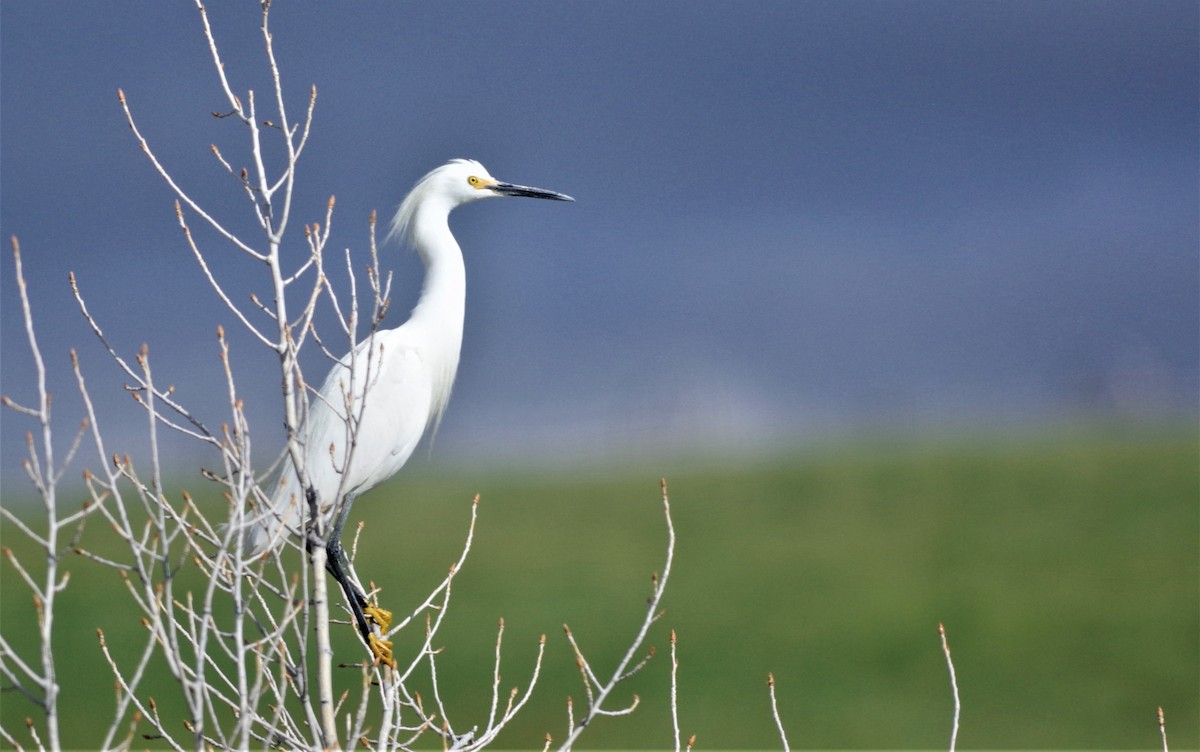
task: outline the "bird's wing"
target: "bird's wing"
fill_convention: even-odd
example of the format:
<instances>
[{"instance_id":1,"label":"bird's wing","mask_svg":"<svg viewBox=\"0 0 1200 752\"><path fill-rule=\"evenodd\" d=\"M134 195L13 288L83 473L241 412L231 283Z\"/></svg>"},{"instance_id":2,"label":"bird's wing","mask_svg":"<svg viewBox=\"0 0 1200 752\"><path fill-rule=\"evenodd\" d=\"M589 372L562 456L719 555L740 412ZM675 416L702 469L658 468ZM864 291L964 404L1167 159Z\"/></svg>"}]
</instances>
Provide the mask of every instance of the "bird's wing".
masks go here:
<instances>
[{"instance_id":1,"label":"bird's wing","mask_svg":"<svg viewBox=\"0 0 1200 752\"><path fill-rule=\"evenodd\" d=\"M359 494L386 480L403 466L419 442L429 421L432 389L429 370L422 361L421 350L402 328L377 333L372 341L364 341L355 351L353 361L348 357L330 373L317 398L313 400L305 432L310 476L324 499L332 499L340 487L342 493ZM347 401L347 395L353 391L353 400Z\"/></svg>"},{"instance_id":2,"label":"bird's wing","mask_svg":"<svg viewBox=\"0 0 1200 752\"><path fill-rule=\"evenodd\" d=\"M432 400L429 370L422 362L420 346L402 329L379 332L332 368L318 393L311 396L309 411L300 432L308 476L326 513L332 513L340 496L361 494L392 476L404 465L422 437L430 418ZM262 513L256 523L247 526L247 551L262 551L300 524L305 497L298 485L291 460L285 461L272 500L271 509Z\"/></svg>"}]
</instances>

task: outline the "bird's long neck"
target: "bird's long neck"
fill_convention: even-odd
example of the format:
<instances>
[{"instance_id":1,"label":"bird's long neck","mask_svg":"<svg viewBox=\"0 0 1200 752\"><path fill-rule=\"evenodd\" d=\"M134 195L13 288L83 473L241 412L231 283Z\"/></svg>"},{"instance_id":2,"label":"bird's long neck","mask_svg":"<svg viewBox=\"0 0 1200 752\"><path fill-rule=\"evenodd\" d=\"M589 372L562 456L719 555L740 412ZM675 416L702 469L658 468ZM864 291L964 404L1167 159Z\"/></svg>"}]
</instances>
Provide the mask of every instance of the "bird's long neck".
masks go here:
<instances>
[{"instance_id":1,"label":"bird's long neck","mask_svg":"<svg viewBox=\"0 0 1200 752\"><path fill-rule=\"evenodd\" d=\"M411 314L408 325L414 327L422 338L432 366L433 384L433 424L438 421L450 396L460 356L465 312L465 268L461 250L449 229L447 213L437 212L414 223L420 230L410 238L426 266L425 277L419 299Z\"/></svg>"}]
</instances>

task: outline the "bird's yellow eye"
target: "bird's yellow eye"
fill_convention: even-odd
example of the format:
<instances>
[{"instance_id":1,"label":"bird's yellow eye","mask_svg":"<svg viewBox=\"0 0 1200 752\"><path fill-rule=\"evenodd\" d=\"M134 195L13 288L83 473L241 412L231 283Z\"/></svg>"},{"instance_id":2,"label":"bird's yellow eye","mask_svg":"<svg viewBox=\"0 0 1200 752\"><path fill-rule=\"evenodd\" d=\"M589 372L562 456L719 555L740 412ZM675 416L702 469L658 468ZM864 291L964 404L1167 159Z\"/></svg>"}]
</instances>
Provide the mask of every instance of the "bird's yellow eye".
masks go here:
<instances>
[{"instance_id":1,"label":"bird's yellow eye","mask_svg":"<svg viewBox=\"0 0 1200 752\"><path fill-rule=\"evenodd\" d=\"M468 178L468 183L473 186L478 186L481 180L476 176L473 175Z\"/></svg>"}]
</instances>

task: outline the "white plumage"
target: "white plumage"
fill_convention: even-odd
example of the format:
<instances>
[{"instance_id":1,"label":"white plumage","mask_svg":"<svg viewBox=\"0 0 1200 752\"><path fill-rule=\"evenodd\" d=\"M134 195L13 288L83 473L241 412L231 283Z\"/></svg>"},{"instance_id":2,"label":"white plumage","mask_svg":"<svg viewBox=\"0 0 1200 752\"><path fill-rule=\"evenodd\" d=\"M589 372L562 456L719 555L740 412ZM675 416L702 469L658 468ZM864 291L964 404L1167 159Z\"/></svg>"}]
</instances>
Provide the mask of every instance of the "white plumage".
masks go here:
<instances>
[{"instance_id":1,"label":"white plumage","mask_svg":"<svg viewBox=\"0 0 1200 752\"><path fill-rule=\"evenodd\" d=\"M307 473L328 520L344 497L346 512L354 498L391 477L405 464L429 426L436 425L447 405L455 378L462 344L466 286L463 256L447 222L450 212L460 205L487 197L520 196L571 201L570 197L558 193L496 181L478 161L457 159L437 168L420 179L397 210L389 236L411 245L420 255L426 270L420 297L408 320L398 328L379 331L332 369L311 405L300 433ZM248 529L245 540L248 553L257 553L277 546L284 538L298 532L307 503L290 459L285 462L270 510ZM342 516L336 523L330 544L336 546ZM356 425L354 445L348 454L351 427Z\"/></svg>"}]
</instances>

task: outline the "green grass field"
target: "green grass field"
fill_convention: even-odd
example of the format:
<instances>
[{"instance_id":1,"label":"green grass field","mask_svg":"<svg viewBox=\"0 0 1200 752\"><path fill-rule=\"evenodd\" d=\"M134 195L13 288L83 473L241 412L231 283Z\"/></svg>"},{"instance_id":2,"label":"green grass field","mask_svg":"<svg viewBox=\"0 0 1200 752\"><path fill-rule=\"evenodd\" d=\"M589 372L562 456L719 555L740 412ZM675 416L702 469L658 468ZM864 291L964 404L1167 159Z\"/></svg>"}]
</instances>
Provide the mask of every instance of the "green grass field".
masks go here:
<instances>
[{"instance_id":1,"label":"green grass field","mask_svg":"<svg viewBox=\"0 0 1200 752\"><path fill-rule=\"evenodd\" d=\"M638 693L642 705L629 717L599 719L582 740L583 748L670 747L668 630L678 631L680 721L684 737L696 734L699 748L780 748L769 710L766 675L773 671L789 740L797 748L945 748L952 722L951 694L936 625L947 625L963 701L961 748L1153 749L1160 744L1154 709L1164 706L1172 749L1200 748L1200 484L1196 430L1115 430L954 440L853 442L742 464L677 460L537 475L479 467L454 473L419 467L359 501L354 517L372 519L360 544L357 571L383 585L382 605L405 612L440 578L459 553L474 493L482 495L475 547L458 580L440 645L445 648L440 679L457 727L486 719L497 618L506 619L504 685L526 685L539 634L549 637L542 681L524 714L501 739L501 747L541 748L544 733L565 737L565 698L584 694L561 624L569 623L599 674L607 675L642 617L652 571L662 567L666 537L657 477L666 474L679 545L662 618L650 636L659 654L617 693L619 703ZM113 680L96 647L95 629L102 626L115 646L132 644L140 629L114 574L79 559L69 562L73 581L59 604L57 632L68 745L94 746L113 702ZM0 625L11 640L27 647L33 607L5 561ZM15 692L0 696L4 728L21 731L35 708ZM2 542L19 552L27 550L16 531L5 525ZM165 714L172 708L170 683L153 689ZM95 525L86 534L94 547L106 531ZM351 635L345 634L346 658L356 659Z\"/></svg>"}]
</instances>

